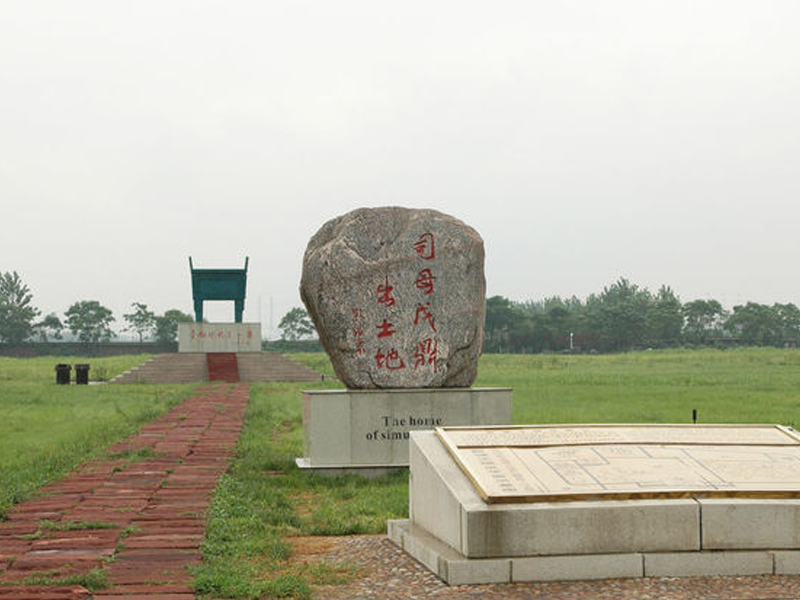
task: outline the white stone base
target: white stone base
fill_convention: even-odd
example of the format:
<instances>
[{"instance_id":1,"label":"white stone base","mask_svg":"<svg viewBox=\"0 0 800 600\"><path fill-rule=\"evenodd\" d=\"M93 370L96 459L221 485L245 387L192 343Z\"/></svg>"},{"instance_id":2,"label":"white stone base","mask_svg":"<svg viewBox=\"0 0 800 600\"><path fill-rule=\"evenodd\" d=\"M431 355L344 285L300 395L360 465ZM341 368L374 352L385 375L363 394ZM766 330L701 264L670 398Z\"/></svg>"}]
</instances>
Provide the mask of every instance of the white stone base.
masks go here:
<instances>
[{"instance_id":1,"label":"white stone base","mask_svg":"<svg viewBox=\"0 0 800 600\"><path fill-rule=\"evenodd\" d=\"M303 468L326 474L362 469L367 476L370 469L393 467L407 467L409 463L409 435L412 430L430 430L437 426L458 425L497 425L510 423L512 419L512 390L507 388L431 388L425 389L333 390L311 390L304 393L305 456L297 462Z\"/></svg>"},{"instance_id":2,"label":"white stone base","mask_svg":"<svg viewBox=\"0 0 800 600\"><path fill-rule=\"evenodd\" d=\"M582 500L559 502L486 503L433 432L414 432L411 436L410 459L410 520L389 522L389 538L449 584L566 580L625 577L790 574L800 572L800 499L690 498L613 500Z\"/></svg>"},{"instance_id":3,"label":"white stone base","mask_svg":"<svg viewBox=\"0 0 800 600\"><path fill-rule=\"evenodd\" d=\"M706 551L667 553L641 553L589 554L471 559L457 552L422 529L412 525L410 520L389 521L388 538L450 585L526 582L565 581L616 578L706 576L728 576L786 574L798 574L800 570L800 551L763 550L759 551Z\"/></svg>"},{"instance_id":4,"label":"white stone base","mask_svg":"<svg viewBox=\"0 0 800 600\"><path fill-rule=\"evenodd\" d=\"M261 352L261 323L189 323L178 323L179 352L183 353L248 352Z\"/></svg>"}]
</instances>

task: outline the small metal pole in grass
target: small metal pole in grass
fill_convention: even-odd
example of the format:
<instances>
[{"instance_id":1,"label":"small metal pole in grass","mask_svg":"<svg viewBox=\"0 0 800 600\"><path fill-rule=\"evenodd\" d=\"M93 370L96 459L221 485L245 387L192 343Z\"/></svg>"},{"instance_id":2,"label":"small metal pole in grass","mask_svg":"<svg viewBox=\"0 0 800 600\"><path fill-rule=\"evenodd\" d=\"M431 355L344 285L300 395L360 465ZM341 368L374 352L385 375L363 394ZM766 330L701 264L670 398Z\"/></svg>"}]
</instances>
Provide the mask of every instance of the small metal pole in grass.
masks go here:
<instances>
[{"instance_id":1,"label":"small metal pole in grass","mask_svg":"<svg viewBox=\"0 0 800 600\"><path fill-rule=\"evenodd\" d=\"M692 417L693 423L697 424L697 409L692 409Z\"/></svg>"}]
</instances>

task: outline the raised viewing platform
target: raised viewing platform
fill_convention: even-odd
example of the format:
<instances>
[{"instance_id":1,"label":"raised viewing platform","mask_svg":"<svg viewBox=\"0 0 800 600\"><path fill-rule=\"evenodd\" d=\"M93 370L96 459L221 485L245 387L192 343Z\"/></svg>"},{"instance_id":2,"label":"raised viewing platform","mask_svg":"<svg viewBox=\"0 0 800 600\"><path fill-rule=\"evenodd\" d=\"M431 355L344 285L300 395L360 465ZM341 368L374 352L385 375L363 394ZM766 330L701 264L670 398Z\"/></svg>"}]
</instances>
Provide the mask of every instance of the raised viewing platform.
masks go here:
<instances>
[{"instance_id":1,"label":"raised viewing platform","mask_svg":"<svg viewBox=\"0 0 800 600\"><path fill-rule=\"evenodd\" d=\"M410 520L390 522L389 537L449 584L655 576L800 574L800 435L791 428L773 425L571 425L467 428L452 427L411 434Z\"/></svg>"}]
</instances>

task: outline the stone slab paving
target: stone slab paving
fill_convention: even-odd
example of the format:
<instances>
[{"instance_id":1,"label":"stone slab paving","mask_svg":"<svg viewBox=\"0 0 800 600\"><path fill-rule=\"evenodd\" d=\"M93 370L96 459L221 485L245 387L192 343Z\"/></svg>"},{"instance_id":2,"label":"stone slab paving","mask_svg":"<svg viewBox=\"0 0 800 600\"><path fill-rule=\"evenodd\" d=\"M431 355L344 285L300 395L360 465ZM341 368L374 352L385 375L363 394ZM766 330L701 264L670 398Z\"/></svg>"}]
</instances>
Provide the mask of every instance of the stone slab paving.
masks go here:
<instances>
[{"instance_id":1,"label":"stone slab paving","mask_svg":"<svg viewBox=\"0 0 800 600\"><path fill-rule=\"evenodd\" d=\"M663 577L595 580L589 581L448 586L422 565L404 553L383 535L322 538L318 537L313 540L313 545L325 549L305 558L304 562L321 560L348 563L358 567L359 575L352 583L341 585L321 586L316 589L314 598L335 600L398 599L472 600L477 599L542 600L800 600L800 576L778 575L723 577ZM303 548L303 540L298 539L293 546Z\"/></svg>"},{"instance_id":2,"label":"stone slab paving","mask_svg":"<svg viewBox=\"0 0 800 600\"><path fill-rule=\"evenodd\" d=\"M120 600L186 600L194 598L189 567L200 563L206 511L218 480L230 464L242 426L249 395L249 386L242 384L234 386L209 386L142 429L138 434L111 448L109 454L117 458L90 463L68 478L44 487L42 496L13 507L7 521L0 523L0 600ZM51 581L99 568L105 568L113 587L91 594L82 586L24 585L29 578L46 576Z\"/></svg>"}]
</instances>

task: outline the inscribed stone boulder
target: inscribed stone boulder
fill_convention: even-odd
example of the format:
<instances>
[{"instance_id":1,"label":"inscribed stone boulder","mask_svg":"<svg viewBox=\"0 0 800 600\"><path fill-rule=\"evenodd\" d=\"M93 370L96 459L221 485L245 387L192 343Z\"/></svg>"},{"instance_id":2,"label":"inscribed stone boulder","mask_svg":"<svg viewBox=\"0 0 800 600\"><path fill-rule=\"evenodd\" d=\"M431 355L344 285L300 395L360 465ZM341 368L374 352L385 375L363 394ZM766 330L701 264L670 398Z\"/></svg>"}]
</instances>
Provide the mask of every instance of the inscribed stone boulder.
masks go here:
<instances>
[{"instance_id":1,"label":"inscribed stone boulder","mask_svg":"<svg viewBox=\"0 0 800 600\"><path fill-rule=\"evenodd\" d=\"M474 381L482 348L485 305L484 251L482 239L476 231L459 220L434 210L386 207L356 210L327 222L311 239L304 256L301 295L339 378L350 388L392 388L469 387Z\"/></svg>"}]
</instances>

